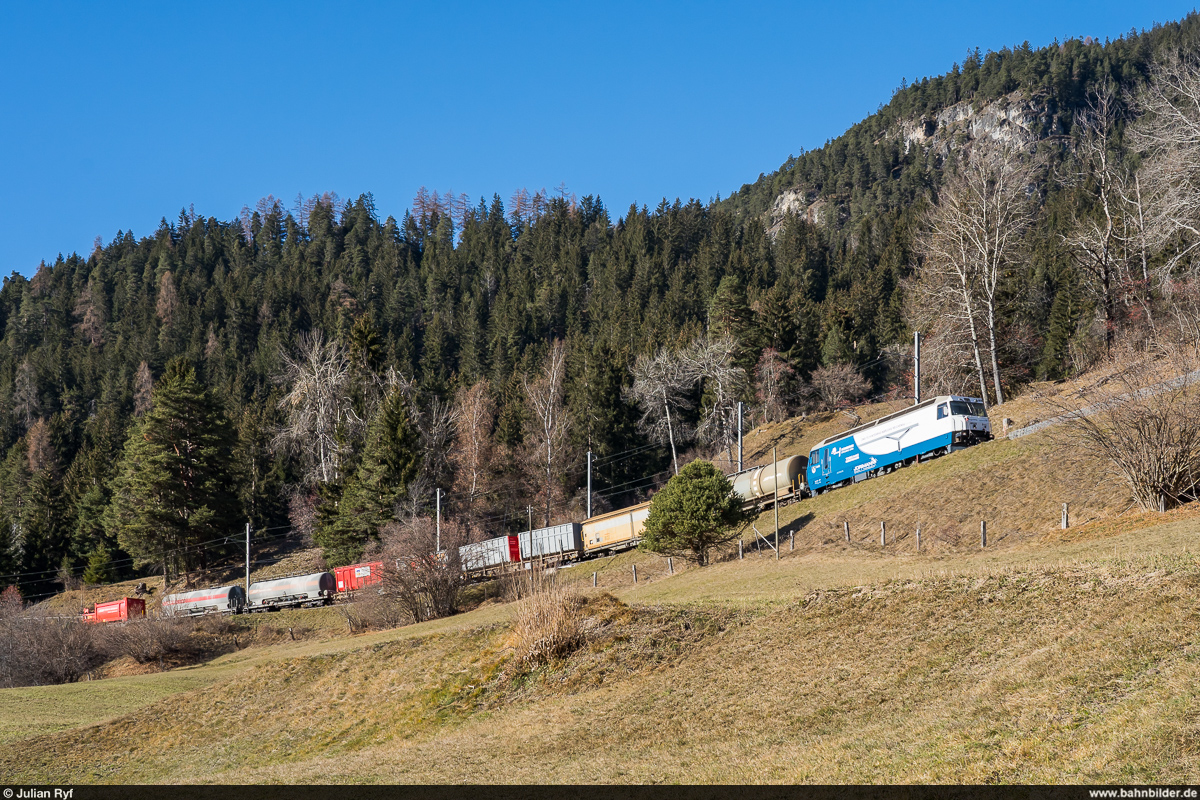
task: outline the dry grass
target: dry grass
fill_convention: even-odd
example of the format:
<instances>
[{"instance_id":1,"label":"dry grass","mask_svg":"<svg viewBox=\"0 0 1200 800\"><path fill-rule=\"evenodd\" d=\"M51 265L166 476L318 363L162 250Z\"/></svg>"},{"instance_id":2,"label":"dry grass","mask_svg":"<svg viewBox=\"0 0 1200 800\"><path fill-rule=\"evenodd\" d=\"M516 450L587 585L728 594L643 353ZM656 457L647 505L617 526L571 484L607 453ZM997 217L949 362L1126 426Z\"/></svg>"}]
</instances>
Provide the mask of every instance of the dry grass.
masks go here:
<instances>
[{"instance_id":1,"label":"dry grass","mask_svg":"<svg viewBox=\"0 0 1200 800\"><path fill-rule=\"evenodd\" d=\"M628 608L607 599L586 615L611 620L606 632L516 692L499 675L507 629L494 626L404 638L343 652L297 656L253 667L236 680L188 693L99 727L30 739L0 759L0 769L20 780L113 781L660 782L872 782L1186 782L1200 770L1200 667L1196 639L1200 566L1194 557L1128 559L806 592L785 604L721 612L686 606Z\"/></svg>"},{"instance_id":2,"label":"dry grass","mask_svg":"<svg viewBox=\"0 0 1200 800\"><path fill-rule=\"evenodd\" d=\"M1096 473L1072 463L1047 435L981 446L782 509L783 524L796 534L796 551L758 553L699 570L635 551L557 571L552 580L583 599L569 609L587 635L575 648L527 663L513 646L516 605L486 600L470 614L394 630L345 637L347 624L334 608L272 615L257 624L312 620L313 637L231 652L199 668L95 683L92 706L76 686L0 692L0 736L24 740L0 758L0 771L22 781L135 782L1034 782L1188 782L1200 773L1200 672L1196 508L1157 515L1124 512L1128 502ZM827 416L757 430L755 451L797 452L850 423ZM1059 503L1072 502L1073 528L1058 531ZM989 519L989 548L978 548L978 519ZM39 727L26 733L17 726L35 708ZM889 545L878 546L879 520L888 521ZM538 630L556 631L551 603ZM919 519L925 540L919 553L911 535ZM841 539L843 519L852 522L852 544Z\"/></svg>"},{"instance_id":3,"label":"dry grass","mask_svg":"<svg viewBox=\"0 0 1200 800\"><path fill-rule=\"evenodd\" d=\"M584 643L586 636L583 617L584 598L574 591L557 586L547 586L518 601L513 613L512 632L510 642L518 660L526 669L535 669L555 663L570 655Z\"/></svg>"}]
</instances>

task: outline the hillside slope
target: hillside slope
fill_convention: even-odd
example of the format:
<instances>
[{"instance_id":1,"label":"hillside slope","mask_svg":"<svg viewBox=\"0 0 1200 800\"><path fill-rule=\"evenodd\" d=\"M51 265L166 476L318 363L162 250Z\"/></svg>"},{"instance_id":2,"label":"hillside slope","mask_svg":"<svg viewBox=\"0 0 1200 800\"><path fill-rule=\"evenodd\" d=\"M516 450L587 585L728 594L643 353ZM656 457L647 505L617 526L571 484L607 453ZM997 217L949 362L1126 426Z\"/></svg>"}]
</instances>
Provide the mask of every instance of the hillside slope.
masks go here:
<instances>
[{"instance_id":1,"label":"hillside slope","mask_svg":"<svg viewBox=\"0 0 1200 800\"><path fill-rule=\"evenodd\" d=\"M585 611L599 626L590 646L551 669L524 678L506 655L507 628L492 624L424 634L421 626L342 644L332 652L280 653L279 660L256 663L206 688L186 692L99 726L23 740L0 756L0 770L20 781L185 782L711 782L899 781L904 782L1187 782L1200 769L1196 590L1200 589L1200 562L1188 554L1011 570L965 578L935 578L815 591L797 585L788 601L730 609L675 604L625 607L595 595Z\"/></svg>"},{"instance_id":2,"label":"hillside slope","mask_svg":"<svg viewBox=\"0 0 1200 800\"><path fill-rule=\"evenodd\" d=\"M1124 494L1103 481L1103 470L1080 471L1046 433L1009 441L1003 439L782 509L786 530L796 533L796 550L728 552L714 567L666 569L665 559L639 551L558 571L558 581L582 587L590 642L564 661L529 674L516 662L509 622L515 606L489 602L470 613L432 623L350 637L320 627L309 639L231 652L203 666L84 684L0 691L0 735L9 741L0 770L20 781L135 782L597 782L859 782L1186 782L1200 771L1199 608L1200 568L1193 507L1160 514L1120 514ZM751 461L775 446L792 453L847 425L827 414L758 429L749 439ZM1041 388L995 413L1037 417L1049 396L1079 390L1066 384ZM1054 501L1079 496L1081 512L1098 518L1061 532ZM974 537L980 515L988 515L996 538L983 550ZM926 534L919 553L906 526L919 516ZM880 548L877 536L881 516L898 538ZM841 539L841 520L852 521L853 543ZM883 405L858 412L869 419L891 409Z\"/></svg>"}]
</instances>

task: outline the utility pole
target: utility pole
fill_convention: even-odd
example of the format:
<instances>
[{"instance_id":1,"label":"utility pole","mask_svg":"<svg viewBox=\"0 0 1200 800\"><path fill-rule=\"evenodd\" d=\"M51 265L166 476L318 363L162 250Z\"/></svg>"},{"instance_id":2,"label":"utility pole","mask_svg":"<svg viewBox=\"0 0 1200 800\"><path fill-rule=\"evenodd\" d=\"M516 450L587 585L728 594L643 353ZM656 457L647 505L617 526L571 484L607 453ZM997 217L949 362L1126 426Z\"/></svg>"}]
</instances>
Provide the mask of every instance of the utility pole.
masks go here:
<instances>
[{"instance_id":1,"label":"utility pole","mask_svg":"<svg viewBox=\"0 0 1200 800\"><path fill-rule=\"evenodd\" d=\"M587 453L587 490L586 513L587 518L592 517L592 452L590 449Z\"/></svg>"},{"instance_id":2,"label":"utility pole","mask_svg":"<svg viewBox=\"0 0 1200 800\"><path fill-rule=\"evenodd\" d=\"M532 505L527 506L527 510L529 517L529 558L532 563L533 557L533 539L532 516Z\"/></svg>"},{"instance_id":3,"label":"utility pole","mask_svg":"<svg viewBox=\"0 0 1200 800\"><path fill-rule=\"evenodd\" d=\"M743 401L737 402L737 428L738 444L737 471L740 472L743 470Z\"/></svg>"},{"instance_id":4,"label":"utility pole","mask_svg":"<svg viewBox=\"0 0 1200 800\"><path fill-rule=\"evenodd\" d=\"M779 479L777 459L777 447L772 447L773 467L774 499L775 546L775 559L779 560L779 508L778 504L779 496Z\"/></svg>"},{"instance_id":5,"label":"utility pole","mask_svg":"<svg viewBox=\"0 0 1200 800\"><path fill-rule=\"evenodd\" d=\"M441 552L440 541L440 523L441 519L440 506L441 491L439 487L435 490L436 502L436 535L435 552Z\"/></svg>"},{"instance_id":6,"label":"utility pole","mask_svg":"<svg viewBox=\"0 0 1200 800\"><path fill-rule=\"evenodd\" d=\"M921 336L919 332L914 332L914 405L919 404L921 400L920 356L920 348Z\"/></svg>"},{"instance_id":7,"label":"utility pole","mask_svg":"<svg viewBox=\"0 0 1200 800\"><path fill-rule=\"evenodd\" d=\"M250 582L250 522L247 521L245 529L245 588L248 599Z\"/></svg>"}]
</instances>

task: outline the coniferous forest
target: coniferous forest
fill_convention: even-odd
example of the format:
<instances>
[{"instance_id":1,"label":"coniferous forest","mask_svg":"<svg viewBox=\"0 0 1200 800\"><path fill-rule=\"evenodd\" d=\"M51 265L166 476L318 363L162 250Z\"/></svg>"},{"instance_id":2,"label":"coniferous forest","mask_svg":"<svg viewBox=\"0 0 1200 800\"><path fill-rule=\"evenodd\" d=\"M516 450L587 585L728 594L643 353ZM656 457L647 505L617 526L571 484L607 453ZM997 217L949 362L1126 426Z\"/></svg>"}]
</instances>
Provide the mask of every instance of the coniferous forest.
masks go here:
<instances>
[{"instance_id":1,"label":"coniferous forest","mask_svg":"<svg viewBox=\"0 0 1200 800\"><path fill-rule=\"evenodd\" d=\"M1200 17L1101 43L1088 39L968 55L946 75L904 83L885 106L841 136L714 202L674 200L620 209L566 188L476 199L421 190L408 211L389 215L367 195L345 201L332 193L285 203L268 196L231 221L180 210L147 234L121 230L105 243L5 279L0 298L0 580L37 599L78 578L95 584L163 571L201 581L206 570L241 556L243 526L311 539L333 565L359 559L386 525L431 514L436 501L474 539L583 515L587 452L599 509L636 503L666 480L678 460L701 454L729 470L733 408L743 401L753 424L805 410L909 393L907 352L914 328L930 336L933 388L985 394L992 403L1029 380L1065 378L1095 362L1120 334L1188 335L1193 232L1167 226L1181 181L1160 180L1188 143L1162 144L1176 90L1200 52ZM942 260L951 200L975 187L1013 213L1013 244L995 258L996 271L955 284ZM1011 108L1025 109L1017 138L969 122ZM995 188L1015 174L1020 191L1007 195ZM1003 145L1018 156L985 156ZM776 203L788 191L799 205Z\"/></svg>"}]
</instances>

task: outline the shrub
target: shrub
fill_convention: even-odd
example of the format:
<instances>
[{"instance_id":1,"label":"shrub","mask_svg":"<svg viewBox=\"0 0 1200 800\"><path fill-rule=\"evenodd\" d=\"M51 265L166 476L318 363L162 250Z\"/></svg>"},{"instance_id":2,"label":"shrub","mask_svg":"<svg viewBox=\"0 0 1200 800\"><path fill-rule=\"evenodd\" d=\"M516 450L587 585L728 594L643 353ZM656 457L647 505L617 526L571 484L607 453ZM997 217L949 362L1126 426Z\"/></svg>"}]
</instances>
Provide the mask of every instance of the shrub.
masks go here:
<instances>
[{"instance_id":1,"label":"shrub","mask_svg":"<svg viewBox=\"0 0 1200 800\"><path fill-rule=\"evenodd\" d=\"M520 662L530 670L567 657L584 643L586 636L583 620L583 598L573 591L552 586L546 586L522 599L516 607L513 631L513 647Z\"/></svg>"},{"instance_id":2,"label":"shrub","mask_svg":"<svg viewBox=\"0 0 1200 800\"><path fill-rule=\"evenodd\" d=\"M77 681L106 660L96 627L82 622L79 618L51 616L33 613L6 617L0 621L0 640L4 640L4 646L0 648L0 687L59 684Z\"/></svg>"},{"instance_id":3,"label":"shrub","mask_svg":"<svg viewBox=\"0 0 1200 800\"><path fill-rule=\"evenodd\" d=\"M161 665L166 657L190 652L189 639L193 626L190 620L141 618L118 624L108 625L102 627L105 646L108 655L113 658L128 656L140 664L157 662Z\"/></svg>"}]
</instances>

